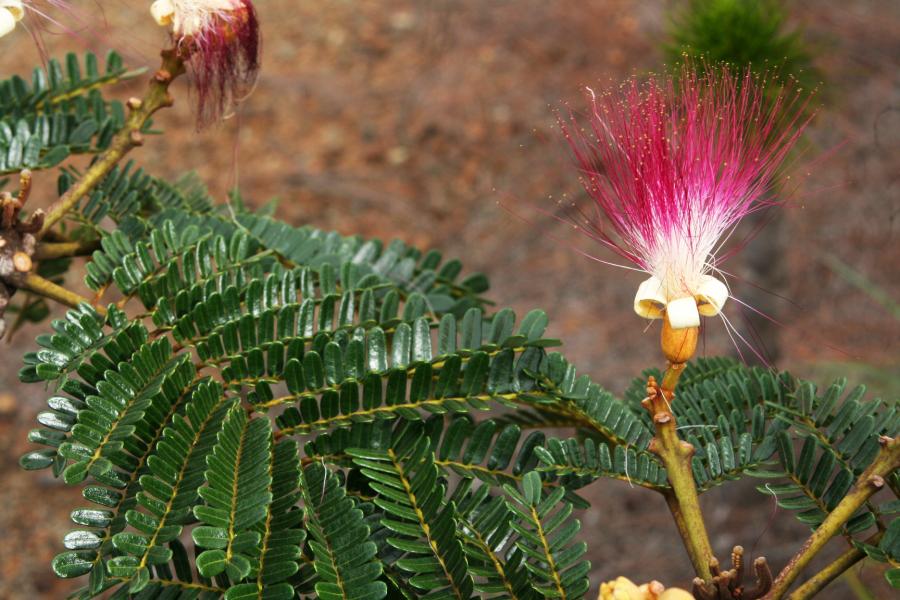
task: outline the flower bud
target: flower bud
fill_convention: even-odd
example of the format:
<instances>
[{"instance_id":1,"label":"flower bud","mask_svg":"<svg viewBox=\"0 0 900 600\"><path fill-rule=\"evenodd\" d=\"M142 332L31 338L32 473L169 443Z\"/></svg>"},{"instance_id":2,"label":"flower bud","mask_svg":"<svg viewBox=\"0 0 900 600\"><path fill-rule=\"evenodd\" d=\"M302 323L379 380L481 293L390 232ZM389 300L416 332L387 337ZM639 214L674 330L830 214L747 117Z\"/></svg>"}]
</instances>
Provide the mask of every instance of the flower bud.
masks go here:
<instances>
[{"instance_id":1,"label":"flower bud","mask_svg":"<svg viewBox=\"0 0 900 600\"><path fill-rule=\"evenodd\" d=\"M598 600L645 600L645 596L638 586L628 579L620 575L616 580L601 584L600 594Z\"/></svg>"},{"instance_id":2,"label":"flower bud","mask_svg":"<svg viewBox=\"0 0 900 600\"><path fill-rule=\"evenodd\" d=\"M151 14L159 26L168 26L173 23L175 14L175 8L171 1L172 0L156 0L151 6Z\"/></svg>"},{"instance_id":3,"label":"flower bud","mask_svg":"<svg viewBox=\"0 0 900 600\"><path fill-rule=\"evenodd\" d=\"M659 595L657 600L695 600L692 594L684 590L677 588L669 588Z\"/></svg>"},{"instance_id":4,"label":"flower bud","mask_svg":"<svg viewBox=\"0 0 900 600\"><path fill-rule=\"evenodd\" d=\"M601 584L598 600L694 600L694 596L683 590L676 588L666 589L658 580L638 586L628 579L620 576L616 580Z\"/></svg>"},{"instance_id":5,"label":"flower bud","mask_svg":"<svg viewBox=\"0 0 900 600\"><path fill-rule=\"evenodd\" d=\"M0 37L4 36L13 30L17 22L23 19L25 14L24 6L22 0L0 0Z\"/></svg>"}]
</instances>

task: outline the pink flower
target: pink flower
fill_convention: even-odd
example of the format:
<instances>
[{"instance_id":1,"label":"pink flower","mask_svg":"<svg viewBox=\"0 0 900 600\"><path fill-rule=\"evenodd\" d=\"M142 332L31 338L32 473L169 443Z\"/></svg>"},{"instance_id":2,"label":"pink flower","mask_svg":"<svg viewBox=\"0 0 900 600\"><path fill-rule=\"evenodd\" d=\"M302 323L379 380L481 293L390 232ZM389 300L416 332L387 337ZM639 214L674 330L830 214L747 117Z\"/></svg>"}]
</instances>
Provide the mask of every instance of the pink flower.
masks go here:
<instances>
[{"instance_id":1,"label":"pink flower","mask_svg":"<svg viewBox=\"0 0 900 600\"><path fill-rule=\"evenodd\" d=\"M745 215L778 202L769 196L779 168L809 120L801 120L802 108L798 93L767 94L765 84L748 71L738 78L727 70L705 66L697 71L686 65L677 75L640 83L633 77L616 91L597 96L590 88L591 109L588 125L584 128L575 120L560 122L581 172L581 180L593 203L589 210L580 212L578 228L652 276L640 285L635 301L635 311L646 319L667 316L673 328L697 327L701 316L718 315L729 295L724 283L712 276L725 256L719 256L722 244Z\"/></svg>"},{"instance_id":2,"label":"pink flower","mask_svg":"<svg viewBox=\"0 0 900 600\"><path fill-rule=\"evenodd\" d=\"M259 26L255 10L250 0L156 0L151 7L151 13L159 25L171 27L177 46L189 56L195 80L198 108L198 118L201 124L216 120L230 103L235 103L252 86L259 68L260 39Z\"/></svg>"}]
</instances>

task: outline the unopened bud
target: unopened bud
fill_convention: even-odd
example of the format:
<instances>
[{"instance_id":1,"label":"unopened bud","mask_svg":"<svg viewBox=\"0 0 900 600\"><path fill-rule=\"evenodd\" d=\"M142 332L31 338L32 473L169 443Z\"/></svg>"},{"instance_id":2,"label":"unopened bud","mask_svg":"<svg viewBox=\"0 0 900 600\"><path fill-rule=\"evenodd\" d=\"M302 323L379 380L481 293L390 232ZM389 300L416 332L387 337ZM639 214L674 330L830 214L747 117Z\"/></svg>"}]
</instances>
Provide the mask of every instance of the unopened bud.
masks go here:
<instances>
[{"instance_id":1,"label":"unopened bud","mask_svg":"<svg viewBox=\"0 0 900 600\"><path fill-rule=\"evenodd\" d=\"M699 327L693 327L676 329L669 323L669 319L663 319L663 323L661 335L661 346L664 354L669 362L673 364L682 364L688 361L695 353L699 336Z\"/></svg>"},{"instance_id":2,"label":"unopened bud","mask_svg":"<svg viewBox=\"0 0 900 600\"><path fill-rule=\"evenodd\" d=\"M156 0L151 6L150 10L152 16L159 26L167 26L173 23L175 12L175 8L171 0Z\"/></svg>"},{"instance_id":3,"label":"unopened bud","mask_svg":"<svg viewBox=\"0 0 900 600\"><path fill-rule=\"evenodd\" d=\"M666 589L662 583L655 581L638 586L625 577L618 577L616 580L601 584L598 600L693 600L693 596L686 591L676 588Z\"/></svg>"},{"instance_id":4,"label":"unopened bud","mask_svg":"<svg viewBox=\"0 0 900 600\"><path fill-rule=\"evenodd\" d=\"M15 27L16 23L24 18L25 11L24 6L21 0L0 0L0 38L11 32Z\"/></svg>"},{"instance_id":5,"label":"unopened bud","mask_svg":"<svg viewBox=\"0 0 900 600\"><path fill-rule=\"evenodd\" d=\"M669 588L660 595L658 596L658 600L695 600L693 595L683 589L677 588Z\"/></svg>"},{"instance_id":6,"label":"unopened bud","mask_svg":"<svg viewBox=\"0 0 900 600\"><path fill-rule=\"evenodd\" d=\"M645 600L645 596L638 586L628 579L624 577L620 576L616 580L601 584L600 592L598 600Z\"/></svg>"}]
</instances>

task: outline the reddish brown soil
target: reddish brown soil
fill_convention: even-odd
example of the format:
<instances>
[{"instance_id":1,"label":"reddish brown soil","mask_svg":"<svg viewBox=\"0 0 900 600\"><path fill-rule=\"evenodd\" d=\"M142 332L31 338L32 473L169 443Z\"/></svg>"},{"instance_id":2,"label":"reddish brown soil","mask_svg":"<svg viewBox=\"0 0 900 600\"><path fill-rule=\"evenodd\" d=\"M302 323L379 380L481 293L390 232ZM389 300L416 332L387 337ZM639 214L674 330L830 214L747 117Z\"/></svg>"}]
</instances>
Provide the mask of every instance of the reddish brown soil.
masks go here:
<instances>
[{"instance_id":1,"label":"reddish brown soil","mask_svg":"<svg viewBox=\"0 0 900 600\"><path fill-rule=\"evenodd\" d=\"M619 392L642 367L660 362L653 329L641 337L642 324L629 310L636 277L590 261L543 234L551 228L546 219L523 223L498 206L498 200L524 209L577 193L577 182L555 126L553 109L570 100L577 107L582 84L603 86L630 74L659 68L666 1L590 0L325 1L259 0L266 54L258 85L239 115L196 134L185 85L177 85L178 105L156 119L170 134L153 140L134 155L154 173L168 175L195 168L219 198L236 181L254 204L280 197L279 216L289 221L440 248L491 277L493 298L521 313L540 306L551 315L551 335L565 339L568 357L610 388ZM824 107L809 135L809 176L781 216L791 239L782 256L791 274L784 294L798 304L780 304L782 366L809 373L835 362L859 362L882 390L897 389L900 325L873 299L827 267L823 253L831 252L896 301L900 296L898 236L900 185L900 3L889 0L794 1L792 12L821 52L817 63L827 79ZM73 585L56 579L48 569L80 494L45 475L22 473L15 460L29 445L23 440L46 396L39 386L17 384L15 372L40 327L23 329L5 350L0 375L0 598L60 598ZM586 492L596 506L582 515L584 536L590 542L593 584L620 575L686 585L690 569L661 498L614 482L598 482ZM719 555L740 543L780 567L802 542L807 530L744 482L705 494L703 501ZM110 44L126 49L131 65L152 65L165 36L150 23L145 2L103 3L110 27L100 40L84 34L76 45L102 52ZM22 32L0 41L0 73L24 72L40 58ZM705 334L705 353L727 352L731 343L718 324ZM875 566L860 568L878 598L890 596ZM63 36L46 35L52 55L72 42ZM822 597L847 598L851 590L838 582ZM140 92L142 84L134 81L116 90L123 98Z\"/></svg>"}]
</instances>

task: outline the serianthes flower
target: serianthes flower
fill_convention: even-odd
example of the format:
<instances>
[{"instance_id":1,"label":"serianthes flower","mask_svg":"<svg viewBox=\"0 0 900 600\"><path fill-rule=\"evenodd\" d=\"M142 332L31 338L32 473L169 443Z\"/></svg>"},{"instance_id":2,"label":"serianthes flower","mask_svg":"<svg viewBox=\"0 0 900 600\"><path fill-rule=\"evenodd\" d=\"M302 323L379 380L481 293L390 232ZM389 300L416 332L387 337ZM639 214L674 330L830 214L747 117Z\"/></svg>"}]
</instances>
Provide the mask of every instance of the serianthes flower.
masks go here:
<instances>
[{"instance_id":1,"label":"serianthes flower","mask_svg":"<svg viewBox=\"0 0 900 600\"><path fill-rule=\"evenodd\" d=\"M0 38L9 33L15 28L16 24L24 18L25 14L25 8L22 0L0 0Z\"/></svg>"},{"instance_id":2,"label":"serianthes flower","mask_svg":"<svg viewBox=\"0 0 900 600\"><path fill-rule=\"evenodd\" d=\"M198 107L198 117L201 123L215 120L222 114L228 104L237 101L252 86L259 68L260 38L259 26L255 10L250 0L156 0L151 7L151 14L159 25L171 28L177 46L189 59L194 75Z\"/></svg>"},{"instance_id":3,"label":"serianthes flower","mask_svg":"<svg viewBox=\"0 0 900 600\"><path fill-rule=\"evenodd\" d=\"M588 88L591 109L585 126L575 117L560 122L579 166L583 185L591 198L591 209L579 211L575 224L579 229L608 247L651 276L638 287L633 306L638 315L651 319L666 317L673 330L699 326L701 317L719 314L730 294L720 277L719 263L726 257L720 248L744 216L779 201L770 194L777 172L808 121L801 121L802 105L797 92L767 93L767 83L748 71L737 77L726 68L688 65L675 74L641 83L634 77L617 90L598 95Z\"/></svg>"},{"instance_id":4,"label":"serianthes flower","mask_svg":"<svg viewBox=\"0 0 900 600\"><path fill-rule=\"evenodd\" d=\"M658 580L638 586L627 578L620 576L615 580L601 584L598 600L693 600L693 595L679 588L672 588L666 589Z\"/></svg>"}]
</instances>

